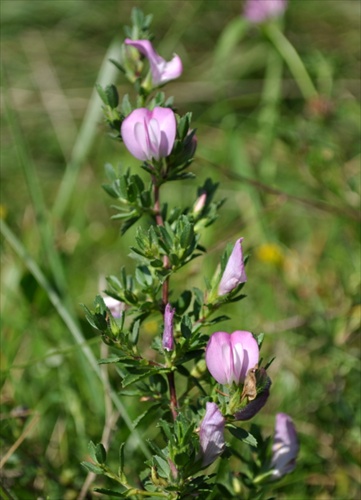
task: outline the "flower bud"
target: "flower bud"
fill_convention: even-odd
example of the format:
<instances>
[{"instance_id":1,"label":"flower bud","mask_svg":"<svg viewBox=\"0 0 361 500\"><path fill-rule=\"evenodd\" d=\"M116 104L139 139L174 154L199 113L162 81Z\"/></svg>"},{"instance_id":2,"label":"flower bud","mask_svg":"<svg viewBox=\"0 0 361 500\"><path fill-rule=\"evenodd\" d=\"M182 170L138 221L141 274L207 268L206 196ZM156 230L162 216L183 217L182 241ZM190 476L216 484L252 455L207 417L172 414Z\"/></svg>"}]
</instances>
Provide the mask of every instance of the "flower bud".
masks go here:
<instances>
[{"instance_id":1,"label":"flower bud","mask_svg":"<svg viewBox=\"0 0 361 500\"><path fill-rule=\"evenodd\" d=\"M198 198L195 203L193 207L193 214L196 215L202 211L206 203L207 197L207 193L205 192L203 192Z\"/></svg>"},{"instance_id":2,"label":"flower bud","mask_svg":"<svg viewBox=\"0 0 361 500\"><path fill-rule=\"evenodd\" d=\"M149 60L152 77L153 86L159 86L164 84L169 81L179 77L181 74L183 69L181 59L176 55L173 56L172 60L168 62L159 55L154 49L150 41L148 40L136 40L126 39L125 44L135 48Z\"/></svg>"},{"instance_id":3,"label":"flower bud","mask_svg":"<svg viewBox=\"0 0 361 500\"><path fill-rule=\"evenodd\" d=\"M276 418L274 440L272 448L272 457L271 468L273 468L273 472L272 479L278 479L294 470L299 449L299 445L295 428L291 417L284 413L277 413Z\"/></svg>"},{"instance_id":4,"label":"flower bud","mask_svg":"<svg viewBox=\"0 0 361 500\"><path fill-rule=\"evenodd\" d=\"M237 240L230 256L218 287L218 295L221 296L226 294L230 292L235 289L239 285L247 281L247 277L245 272L242 248L242 244L243 238Z\"/></svg>"},{"instance_id":5,"label":"flower bud","mask_svg":"<svg viewBox=\"0 0 361 500\"><path fill-rule=\"evenodd\" d=\"M171 352L174 348L173 322L173 317L175 313L175 309L171 307L169 303L165 306L164 319L164 328L162 344L164 349Z\"/></svg>"},{"instance_id":6,"label":"flower bud","mask_svg":"<svg viewBox=\"0 0 361 500\"><path fill-rule=\"evenodd\" d=\"M258 364L259 358L259 348L257 342L251 333L247 331L236 331L231 334L224 332L217 332L212 335L207 345L205 357L208 370L218 383L231 385L233 382L238 385L244 382L247 372Z\"/></svg>"},{"instance_id":7,"label":"flower bud","mask_svg":"<svg viewBox=\"0 0 361 500\"><path fill-rule=\"evenodd\" d=\"M174 144L176 133L176 120L173 112L170 108L156 107L152 110L141 108L136 109L125 118L121 126L121 134L125 145L131 154L136 158L143 161L154 159L158 161L161 158L168 156L171 152Z\"/></svg>"},{"instance_id":8,"label":"flower bud","mask_svg":"<svg viewBox=\"0 0 361 500\"><path fill-rule=\"evenodd\" d=\"M222 453L225 447L224 430L225 420L216 403L210 402L206 402L206 413L200 425L200 445L203 457L202 462L202 467L206 467L215 461L218 456Z\"/></svg>"}]
</instances>

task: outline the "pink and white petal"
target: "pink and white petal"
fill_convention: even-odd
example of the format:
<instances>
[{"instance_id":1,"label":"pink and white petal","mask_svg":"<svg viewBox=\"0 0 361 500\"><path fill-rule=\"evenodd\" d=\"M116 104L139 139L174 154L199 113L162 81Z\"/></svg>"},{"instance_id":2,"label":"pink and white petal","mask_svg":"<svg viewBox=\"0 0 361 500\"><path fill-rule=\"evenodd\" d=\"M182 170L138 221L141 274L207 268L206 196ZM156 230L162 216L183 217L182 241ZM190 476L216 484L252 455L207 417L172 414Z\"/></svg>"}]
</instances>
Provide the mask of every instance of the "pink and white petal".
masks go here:
<instances>
[{"instance_id":1,"label":"pink and white petal","mask_svg":"<svg viewBox=\"0 0 361 500\"><path fill-rule=\"evenodd\" d=\"M230 335L225 332L216 332L211 336L206 348L205 358L208 370L218 383L225 384L229 383L229 379L232 375L231 368L231 356Z\"/></svg>"},{"instance_id":2,"label":"pink and white petal","mask_svg":"<svg viewBox=\"0 0 361 500\"><path fill-rule=\"evenodd\" d=\"M233 360L233 374L232 381L236 383L238 385L242 376L243 370L242 370L244 362L245 353L241 342L235 342L235 343L231 341Z\"/></svg>"},{"instance_id":3,"label":"pink and white petal","mask_svg":"<svg viewBox=\"0 0 361 500\"><path fill-rule=\"evenodd\" d=\"M246 376L247 371L257 365L259 361L259 348L257 342L253 336L251 332L245 331L236 331L231 334L231 339L232 347L241 342L244 351L243 356L243 362L239 381L243 383Z\"/></svg>"},{"instance_id":4,"label":"pink and white petal","mask_svg":"<svg viewBox=\"0 0 361 500\"><path fill-rule=\"evenodd\" d=\"M155 118L152 118L147 125L148 134L149 138L149 149L152 156L157 160L159 160L159 157L163 156L160 150L161 137L161 133L160 126L158 122Z\"/></svg>"},{"instance_id":5,"label":"pink and white petal","mask_svg":"<svg viewBox=\"0 0 361 500\"><path fill-rule=\"evenodd\" d=\"M224 295L230 292L240 284L246 282L247 278L244 267L243 253L242 248L242 244L243 238L239 238L236 242L229 258L227 264L220 281L218 291L218 295Z\"/></svg>"},{"instance_id":6,"label":"pink and white petal","mask_svg":"<svg viewBox=\"0 0 361 500\"><path fill-rule=\"evenodd\" d=\"M160 83L165 83L169 81L177 78L182 74L183 68L182 62L179 56L175 54L171 61L168 62L164 67L161 75L161 79Z\"/></svg>"},{"instance_id":7,"label":"pink and white petal","mask_svg":"<svg viewBox=\"0 0 361 500\"><path fill-rule=\"evenodd\" d=\"M148 110L144 108L140 108L135 110L129 115L125 118L121 126L121 134L125 145L131 154L141 161L146 159L144 144L140 144L139 140L136 136L136 125L140 123L142 124L147 115ZM142 125L143 129L145 127Z\"/></svg>"},{"instance_id":8,"label":"pink and white petal","mask_svg":"<svg viewBox=\"0 0 361 500\"><path fill-rule=\"evenodd\" d=\"M144 55L149 61L156 60L157 55L150 41L145 39L146 40L132 40L127 38L126 40L125 38L125 44L128 45L135 47L138 51Z\"/></svg>"},{"instance_id":9,"label":"pink and white petal","mask_svg":"<svg viewBox=\"0 0 361 500\"><path fill-rule=\"evenodd\" d=\"M160 156L163 157L168 156L172 151L176 135L176 127L177 129L176 119L173 111L169 108L156 107L152 112L152 116L159 122L160 130L164 133L161 133L160 144Z\"/></svg>"},{"instance_id":10,"label":"pink and white petal","mask_svg":"<svg viewBox=\"0 0 361 500\"><path fill-rule=\"evenodd\" d=\"M203 456L202 467L206 467L212 463L223 451L225 447L224 430L225 420L216 403L210 402L206 402L206 413L200 425L200 446Z\"/></svg>"}]
</instances>

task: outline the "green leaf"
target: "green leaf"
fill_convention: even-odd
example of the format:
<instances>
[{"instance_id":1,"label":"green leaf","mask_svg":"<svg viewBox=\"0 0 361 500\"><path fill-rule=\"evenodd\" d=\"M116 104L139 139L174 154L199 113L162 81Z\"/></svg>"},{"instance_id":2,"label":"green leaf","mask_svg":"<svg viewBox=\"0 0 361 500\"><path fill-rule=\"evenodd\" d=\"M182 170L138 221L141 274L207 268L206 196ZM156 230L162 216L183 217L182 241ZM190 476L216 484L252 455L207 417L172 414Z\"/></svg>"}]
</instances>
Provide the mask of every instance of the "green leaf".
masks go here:
<instances>
[{"instance_id":1,"label":"green leaf","mask_svg":"<svg viewBox=\"0 0 361 500\"><path fill-rule=\"evenodd\" d=\"M110 182L112 182L116 181L117 177L117 175L114 168L110 163L106 163L104 166L106 176Z\"/></svg>"},{"instance_id":2,"label":"green leaf","mask_svg":"<svg viewBox=\"0 0 361 500\"><path fill-rule=\"evenodd\" d=\"M108 105L108 98L105 88L104 90L100 84L95 84L96 89L100 97L104 104Z\"/></svg>"},{"instance_id":3,"label":"green leaf","mask_svg":"<svg viewBox=\"0 0 361 500\"><path fill-rule=\"evenodd\" d=\"M251 446L256 447L257 447L257 441L255 437L244 429L237 427L233 425L227 425L227 428L231 433L234 436L238 439Z\"/></svg>"},{"instance_id":4,"label":"green leaf","mask_svg":"<svg viewBox=\"0 0 361 500\"><path fill-rule=\"evenodd\" d=\"M113 109L117 107L119 103L119 98L117 90L115 86L115 85L112 84L107 86L105 91L108 99L109 106Z\"/></svg>"},{"instance_id":5,"label":"green leaf","mask_svg":"<svg viewBox=\"0 0 361 500\"><path fill-rule=\"evenodd\" d=\"M188 315L184 315L182 318L181 325L181 332L183 336L187 339L191 338L192 332L192 323Z\"/></svg>"},{"instance_id":6,"label":"green leaf","mask_svg":"<svg viewBox=\"0 0 361 500\"><path fill-rule=\"evenodd\" d=\"M103 495L119 498L128 498L126 494L112 490L104 488L94 488L93 491L95 492L105 494ZM124 487L124 491L127 491L126 487L125 489Z\"/></svg>"},{"instance_id":7,"label":"green leaf","mask_svg":"<svg viewBox=\"0 0 361 500\"><path fill-rule=\"evenodd\" d=\"M124 116L128 116L132 111L132 107L130 103L129 96L128 94L125 94L122 100L121 109Z\"/></svg>"},{"instance_id":8,"label":"green leaf","mask_svg":"<svg viewBox=\"0 0 361 500\"><path fill-rule=\"evenodd\" d=\"M145 417L149 414L153 412L159 408L160 404L161 403L157 403L153 405L152 405L134 420L133 423L134 428L136 428Z\"/></svg>"},{"instance_id":9,"label":"green leaf","mask_svg":"<svg viewBox=\"0 0 361 500\"><path fill-rule=\"evenodd\" d=\"M123 67L119 62L112 58L109 58L109 61L123 73L125 73L125 71Z\"/></svg>"},{"instance_id":10,"label":"green leaf","mask_svg":"<svg viewBox=\"0 0 361 500\"><path fill-rule=\"evenodd\" d=\"M277 357L274 357L272 358L271 359L265 366L264 369L267 370L276 358Z\"/></svg>"},{"instance_id":11,"label":"green leaf","mask_svg":"<svg viewBox=\"0 0 361 500\"><path fill-rule=\"evenodd\" d=\"M134 323L131 336L131 342L135 345L137 344L139 336L140 324L140 319L137 319Z\"/></svg>"},{"instance_id":12,"label":"green leaf","mask_svg":"<svg viewBox=\"0 0 361 500\"><path fill-rule=\"evenodd\" d=\"M133 383L143 379L147 377L156 372L156 370L152 369L151 370L147 370L143 372L131 373L126 375L123 380L122 383L122 387L124 388Z\"/></svg>"},{"instance_id":13,"label":"green leaf","mask_svg":"<svg viewBox=\"0 0 361 500\"><path fill-rule=\"evenodd\" d=\"M124 442L120 444L119 451L119 464L118 475L122 477L124 465L124 450L125 444Z\"/></svg>"},{"instance_id":14,"label":"green leaf","mask_svg":"<svg viewBox=\"0 0 361 500\"><path fill-rule=\"evenodd\" d=\"M183 291L177 302L176 308L178 313L182 314L186 311L190 304L192 299L192 293L188 290L184 290L186 291Z\"/></svg>"},{"instance_id":15,"label":"green leaf","mask_svg":"<svg viewBox=\"0 0 361 500\"><path fill-rule=\"evenodd\" d=\"M88 448L89 454L93 461L96 462L97 462L96 453L96 446L91 440L88 444Z\"/></svg>"},{"instance_id":16,"label":"green leaf","mask_svg":"<svg viewBox=\"0 0 361 500\"><path fill-rule=\"evenodd\" d=\"M158 456L154 456L153 459L157 466L157 472L160 477L166 478L169 476L170 472L170 468L168 462L162 458Z\"/></svg>"},{"instance_id":17,"label":"green leaf","mask_svg":"<svg viewBox=\"0 0 361 500\"><path fill-rule=\"evenodd\" d=\"M126 359L126 357L122 356L117 356L113 354L107 358L103 358L98 360L98 364L109 364L116 363L123 360L124 359Z\"/></svg>"},{"instance_id":18,"label":"green leaf","mask_svg":"<svg viewBox=\"0 0 361 500\"><path fill-rule=\"evenodd\" d=\"M119 194L113 187L113 186L105 184L102 184L102 189L109 195L113 198L117 199L118 197L119 199Z\"/></svg>"},{"instance_id":19,"label":"green leaf","mask_svg":"<svg viewBox=\"0 0 361 500\"><path fill-rule=\"evenodd\" d=\"M104 464L106 461L107 454L105 449L102 443L98 443L96 446L95 451L96 459L99 464Z\"/></svg>"},{"instance_id":20,"label":"green leaf","mask_svg":"<svg viewBox=\"0 0 361 500\"><path fill-rule=\"evenodd\" d=\"M184 225L183 229L181 233L180 241L182 248L186 249L188 247L193 236L193 227L189 222L188 220L184 218Z\"/></svg>"},{"instance_id":21,"label":"green leaf","mask_svg":"<svg viewBox=\"0 0 361 500\"><path fill-rule=\"evenodd\" d=\"M104 471L102 468L95 465L89 462L81 462L81 466L83 466L88 472L92 472L98 475L104 475Z\"/></svg>"}]
</instances>

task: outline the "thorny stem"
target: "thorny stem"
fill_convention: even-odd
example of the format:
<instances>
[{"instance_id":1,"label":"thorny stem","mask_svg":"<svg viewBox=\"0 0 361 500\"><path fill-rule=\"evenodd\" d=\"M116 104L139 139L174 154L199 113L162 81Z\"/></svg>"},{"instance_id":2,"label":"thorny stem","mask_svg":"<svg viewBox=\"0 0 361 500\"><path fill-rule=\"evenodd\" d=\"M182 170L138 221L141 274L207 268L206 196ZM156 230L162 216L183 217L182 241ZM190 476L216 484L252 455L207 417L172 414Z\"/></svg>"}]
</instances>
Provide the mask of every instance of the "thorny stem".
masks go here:
<instances>
[{"instance_id":1,"label":"thorny stem","mask_svg":"<svg viewBox=\"0 0 361 500\"><path fill-rule=\"evenodd\" d=\"M178 404L175 383L174 372L167 373L170 397L170 407L173 419L176 420L177 416L177 412ZM164 221L161 213L160 206L160 200L159 185L154 177L153 179L154 208L155 215L155 219L158 226L164 226ZM169 292L169 277L167 277L163 283L162 288L162 301L163 309L165 308L168 302ZM164 269L169 269L169 259L167 255L164 255L163 259L163 263Z\"/></svg>"}]
</instances>

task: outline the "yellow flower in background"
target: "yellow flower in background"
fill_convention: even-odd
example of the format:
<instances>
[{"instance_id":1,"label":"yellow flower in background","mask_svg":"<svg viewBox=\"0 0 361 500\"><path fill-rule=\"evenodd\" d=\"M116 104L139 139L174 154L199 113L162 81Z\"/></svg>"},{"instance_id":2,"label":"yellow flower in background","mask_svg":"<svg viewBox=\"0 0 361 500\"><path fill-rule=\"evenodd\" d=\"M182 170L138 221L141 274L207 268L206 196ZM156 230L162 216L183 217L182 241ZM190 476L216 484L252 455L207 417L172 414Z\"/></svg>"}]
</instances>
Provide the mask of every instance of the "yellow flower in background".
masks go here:
<instances>
[{"instance_id":1,"label":"yellow flower in background","mask_svg":"<svg viewBox=\"0 0 361 500\"><path fill-rule=\"evenodd\" d=\"M266 243L261 245L256 249L255 254L258 259L263 262L266 262L277 265L282 264L284 260L284 255L282 250L280 246L274 243Z\"/></svg>"},{"instance_id":2,"label":"yellow flower in background","mask_svg":"<svg viewBox=\"0 0 361 500\"><path fill-rule=\"evenodd\" d=\"M0 218L1 220L5 220L7 216L8 211L5 205L1 204L0 205Z\"/></svg>"}]
</instances>

